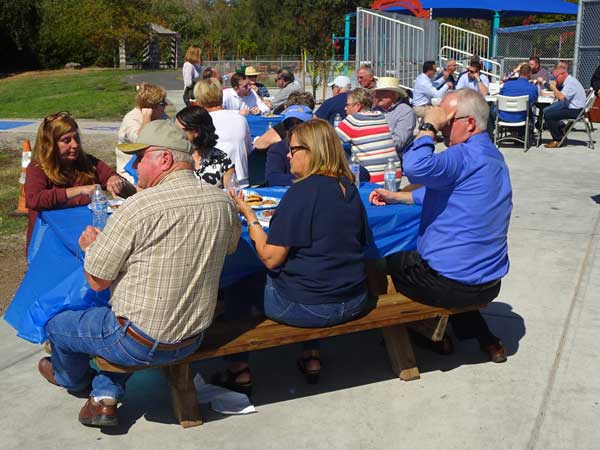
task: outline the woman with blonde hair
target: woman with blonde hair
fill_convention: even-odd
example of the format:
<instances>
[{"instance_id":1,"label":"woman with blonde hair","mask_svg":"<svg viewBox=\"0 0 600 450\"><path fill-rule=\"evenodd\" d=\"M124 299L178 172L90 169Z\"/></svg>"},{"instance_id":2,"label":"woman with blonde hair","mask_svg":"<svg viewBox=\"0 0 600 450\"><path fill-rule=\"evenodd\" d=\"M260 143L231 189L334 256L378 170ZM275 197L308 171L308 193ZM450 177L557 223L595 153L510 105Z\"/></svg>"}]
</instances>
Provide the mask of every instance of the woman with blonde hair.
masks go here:
<instances>
[{"instance_id":1,"label":"woman with blonde hair","mask_svg":"<svg viewBox=\"0 0 600 450\"><path fill-rule=\"evenodd\" d=\"M335 130L327 121L312 119L296 126L290 133L290 151L288 155L296 180L283 197L271 220L268 235L257 220L254 210L245 204L242 197L232 195L240 212L246 218L249 233L259 257L268 270L264 295L265 315L275 321L298 327L328 327L356 319L366 313L371 305L368 298L363 250L368 243L369 234L366 213ZM316 383L320 372L318 341L304 343L304 353L298 361L298 367L310 383ZM247 362L236 361L220 380L223 385L236 389L247 389L251 382Z\"/></svg>"},{"instance_id":2,"label":"woman with blonde hair","mask_svg":"<svg viewBox=\"0 0 600 450\"><path fill-rule=\"evenodd\" d=\"M118 132L118 144L134 143L143 127L147 124L154 120L169 119L165 112L167 104L167 98L166 90L161 86L148 83L142 83L137 89L135 101L136 106L124 116L122 123ZM132 160L132 155L121 152L118 148L115 148L117 173L132 183L135 182L134 178L126 171L125 167Z\"/></svg>"},{"instance_id":3,"label":"woman with blonde hair","mask_svg":"<svg viewBox=\"0 0 600 450\"><path fill-rule=\"evenodd\" d=\"M33 151L32 160L27 169L25 187L26 203L29 210L28 220L27 243L28 247L38 211L76 206L88 204L95 185L99 184L113 195L127 196L135 193L135 188L102 161L82 151L78 125L69 112L60 112L46 117L39 126Z\"/></svg>"},{"instance_id":4,"label":"woman with blonde hair","mask_svg":"<svg viewBox=\"0 0 600 450\"><path fill-rule=\"evenodd\" d=\"M182 69L184 88L183 99L187 107L190 106L193 98L193 92L194 84L197 79L200 79L203 72L202 63L202 53L200 47L193 45L187 49L184 59L184 63Z\"/></svg>"}]
</instances>

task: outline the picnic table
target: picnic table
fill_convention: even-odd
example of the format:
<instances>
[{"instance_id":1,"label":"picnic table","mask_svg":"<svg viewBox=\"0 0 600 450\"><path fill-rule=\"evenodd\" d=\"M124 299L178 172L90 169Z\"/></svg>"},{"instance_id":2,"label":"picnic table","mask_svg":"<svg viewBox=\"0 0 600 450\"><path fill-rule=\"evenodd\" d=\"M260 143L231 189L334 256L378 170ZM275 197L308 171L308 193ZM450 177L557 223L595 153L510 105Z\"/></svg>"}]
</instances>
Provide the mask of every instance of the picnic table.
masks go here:
<instances>
[{"instance_id":1,"label":"picnic table","mask_svg":"<svg viewBox=\"0 0 600 450\"><path fill-rule=\"evenodd\" d=\"M78 240L81 233L92 221L92 213L86 206L47 211L38 214L28 254L29 268L4 318L17 332L18 336L35 343L42 343L46 338L44 327L46 322L57 313L67 309L81 309L96 305L105 305L109 298L109 290L98 293L89 288L83 270L83 252L79 249ZM379 208L368 203L368 195L378 185L363 183L360 189L360 196L366 208L370 228L373 237L372 243L366 250L366 258L377 259L399 251L415 249L422 207L415 205L389 205ZM264 269L250 241L248 230L244 227L236 252L226 258L221 277L221 287L229 286L247 276ZM282 198L287 188L262 188L256 189L261 195Z\"/></svg>"}]
</instances>

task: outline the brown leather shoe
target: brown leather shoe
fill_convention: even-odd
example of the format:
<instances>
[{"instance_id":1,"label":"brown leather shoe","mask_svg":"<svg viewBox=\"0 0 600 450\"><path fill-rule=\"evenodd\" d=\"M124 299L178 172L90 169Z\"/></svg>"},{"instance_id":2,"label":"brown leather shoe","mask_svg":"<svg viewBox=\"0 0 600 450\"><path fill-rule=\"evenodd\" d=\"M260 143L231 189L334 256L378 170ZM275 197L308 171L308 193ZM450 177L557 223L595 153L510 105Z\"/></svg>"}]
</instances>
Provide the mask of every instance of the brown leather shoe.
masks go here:
<instances>
[{"instance_id":1,"label":"brown leather shoe","mask_svg":"<svg viewBox=\"0 0 600 450\"><path fill-rule=\"evenodd\" d=\"M40 359L38 363L38 369L40 373L46 380L52 384L59 386L55 379L51 359L50 357L45 357Z\"/></svg>"},{"instance_id":2,"label":"brown leather shoe","mask_svg":"<svg viewBox=\"0 0 600 450\"><path fill-rule=\"evenodd\" d=\"M90 396L80 411L79 418L80 423L87 426L102 427L117 426L118 424L116 400L111 400L105 399L95 402Z\"/></svg>"},{"instance_id":3,"label":"brown leather shoe","mask_svg":"<svg viewBox=\"0 0 600 450\"><path fill-rule=\"evenodd\" d=\"M560 142L559 141L555 141L553 140L546 144L545 145L546 148L559 148L560 146Z\"/></svg>"},{"instance_id":4,"label":"brown leather shoe","mask_svg":"<svg viewBox=\"0 0 600 450\"><path fill-rule=\"evenodd\" d=\"M496 342L498 343L493 343L485 346L481 345L481 350L486 353L487 353L491 361L495 363L502 363L507 361L506 351L501 341Z\"/></svg>"}]
</instances>

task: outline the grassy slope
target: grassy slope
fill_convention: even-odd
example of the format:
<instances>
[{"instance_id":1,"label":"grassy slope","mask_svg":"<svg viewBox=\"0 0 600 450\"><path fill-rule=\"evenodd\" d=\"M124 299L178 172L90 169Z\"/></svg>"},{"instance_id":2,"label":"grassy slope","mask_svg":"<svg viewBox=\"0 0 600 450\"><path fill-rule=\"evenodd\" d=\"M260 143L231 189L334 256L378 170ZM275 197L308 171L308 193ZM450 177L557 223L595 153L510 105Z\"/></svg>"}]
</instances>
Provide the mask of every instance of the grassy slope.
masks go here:
<instances>
[{"instance_id":1,"label":"grassy slope","mask_svg":"<svg viewBox=\"0 0 600 450\"><path fill-rule=\"evenodd\" d=\"M131 72L116 70L87 69L79 71L56 71L32 72L0 80L0 118L40 118L60 110L67 110L77 118L111 119L120 120L126 112L130 110L134 103L135 93L133 86L125 84L122 79Z\"/></svg>"},{"instance_id":2,"label":"grassy slope","mask_svg":"<svg viewBox=\"0 0 600 450\"><path fill-rule=\"evenodd\" d=\"M20 171L21 162L20 155L13 151L5 149L0 152L0 234L5 237L16 233L25 232L27 225L27 220L22 217L11 217L8 214L16 209L19 193L19 186L18 182Z\"/></svg>"}]
</instances>

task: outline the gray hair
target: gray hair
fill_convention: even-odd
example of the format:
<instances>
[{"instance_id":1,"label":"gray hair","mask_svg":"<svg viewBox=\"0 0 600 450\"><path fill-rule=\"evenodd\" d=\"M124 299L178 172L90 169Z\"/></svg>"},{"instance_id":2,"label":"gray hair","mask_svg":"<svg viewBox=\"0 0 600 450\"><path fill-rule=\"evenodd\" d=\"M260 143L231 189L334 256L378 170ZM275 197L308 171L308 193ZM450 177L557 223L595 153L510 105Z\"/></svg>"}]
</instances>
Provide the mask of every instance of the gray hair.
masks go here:
<instances>
[{"instance_id":1,"label":"gray hair","mask_svg":"<svg viewBox=\"0 0 600 450\"><path fill-rule=\"evenodd\" d=\"M477 128L483 131L487 130L487 125L489 117L489 107L483 95L479 92L468 88L464 88L453 92L447 95L454 95L457 97L456 116L470 116L474 118L476 123Z\"/></svg>"},{"instance_id":2,"label":"gray hair","mask_svg":"<svg viewBox=\"0 0 600 450\"><path fill-rule=\"evenodd\" d=\"M175 151L165 147L157 147L157 150L164 151L170 153L172 157L173 163L180 162L184 162L188 163L193 164L193 160L191 154L189 154L179 151Z\"/></svg>"},{"instance_id":3,"label":"gray hair","mask_svg":"<svg viewBox=\"0 0 600 450\"><path fill-rule=\"evenodd\" d=\"M374 75L373 69L372 69L371 65L367 64L362 64L357 71L359 70L363 70L369 74L372 75Z\"/></svg>"},{"instance_id":4,"label":"gray hair","mask_svg":"<svg viewBox=\"0 0 600 450\"><path fill-rule=\"evenodd\" d=\"M169 149L166 150L172 155L172 158L174 163L179 162L183 162L193 164L193 160L191 155L183 152L177 151L173 151Z\"/></svg>"},{"instance_id":5,"label":"gray hair","mask_svg":"<svg viewBox=\"0 0 600 450\"><path fill-rule=\"evenodd\" d=\"M354 103L360 104L365 111L369 111L372 109L372 105L373 101L371 93L367 89L361 88L356 88L348 94L352 99Z\"/></svg>"}]
</instances>

